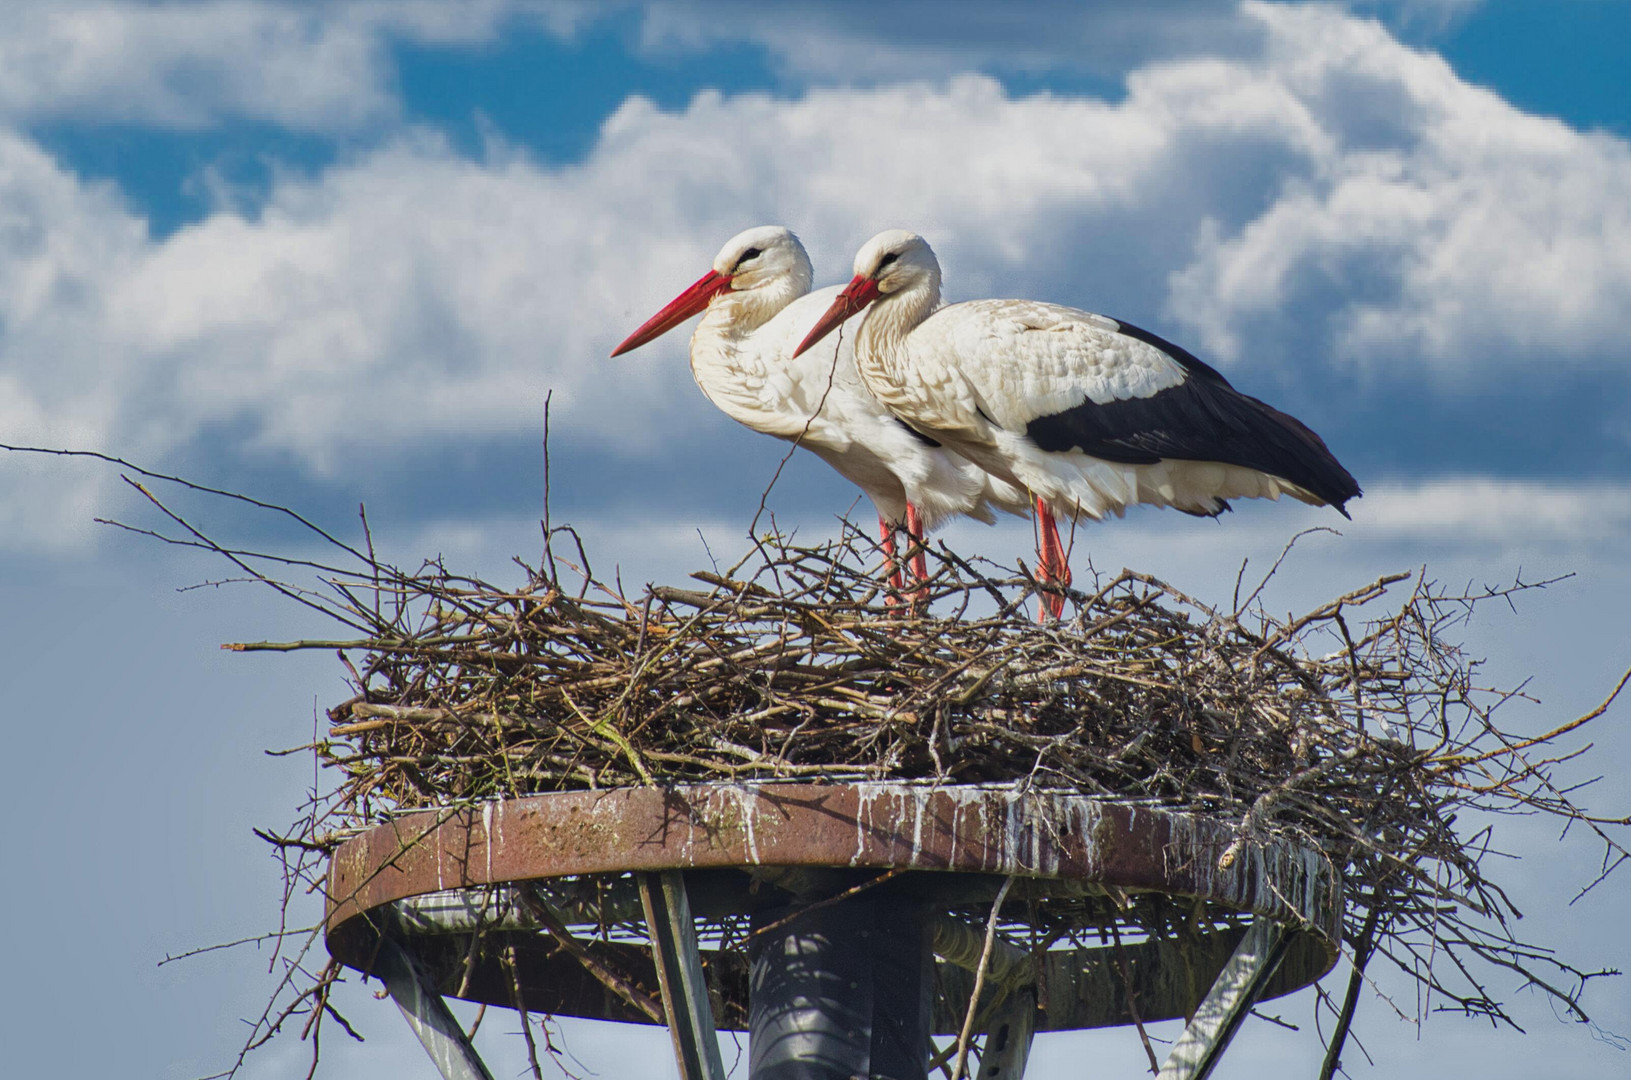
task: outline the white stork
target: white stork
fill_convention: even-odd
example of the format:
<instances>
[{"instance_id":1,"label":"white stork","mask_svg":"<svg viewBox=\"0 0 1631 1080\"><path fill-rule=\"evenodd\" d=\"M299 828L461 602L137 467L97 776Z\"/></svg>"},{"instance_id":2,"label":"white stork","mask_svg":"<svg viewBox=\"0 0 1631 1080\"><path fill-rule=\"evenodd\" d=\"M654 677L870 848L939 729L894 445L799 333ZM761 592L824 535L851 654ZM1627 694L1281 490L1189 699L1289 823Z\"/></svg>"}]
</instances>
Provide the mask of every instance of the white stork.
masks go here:
<instances>
[{"instance_id":1,"label":"white stork","mask_svg":"<svg viewBox=\"0 0 1631 1080\"><path fill-rule=\"evenodd\" d=\"M903 525L916 548L911 564L919 582L926 577L923 534L951 516L967 515L992 523L992 506L1022 515L1030 506L1025 491L995 477L899 421L869 393L856 372L853 346L847 342L794 359L801 337L838 294L835 286L810 295L813 273L808 255L795 234L781 226L761 226L741 232L723 246L708 272L612 350L614 357L647 343L706 309L691 339L690 362L694 378L707 397L731 418L755 430L808 448L864 491L876 507L883 546L893 563L895 530ZM898 568L891 579L898 589L902 584Z\"/></svg>"},{"instance_id":2,"label":"white stork","mask_svg":"<svg viewBox=\"0 0 1631 1080\"><path fill-rule=\"evenodd\" d=\"M1067 586L1071 577L1054 516L1100 519L1138 502L1166 506L1194 515L1217 516L1236 498L1291 496L1306 503L1343 508L1361 489L1313 431L1294 418L1234 389L1220 373L1174 344L1126 323L1068 307L1023 300L982 300L940 306L941 269L927 242L911 232L891 229L872 238L856 255L853 278L798 348L808 348L846 319L872 304L854 337L858 371L871 393L906 424L1033 495L1040 531L1038 577ZM1063 612L1062 594L1043 598L1054 618Z\"/></svg>"}]
</instances>

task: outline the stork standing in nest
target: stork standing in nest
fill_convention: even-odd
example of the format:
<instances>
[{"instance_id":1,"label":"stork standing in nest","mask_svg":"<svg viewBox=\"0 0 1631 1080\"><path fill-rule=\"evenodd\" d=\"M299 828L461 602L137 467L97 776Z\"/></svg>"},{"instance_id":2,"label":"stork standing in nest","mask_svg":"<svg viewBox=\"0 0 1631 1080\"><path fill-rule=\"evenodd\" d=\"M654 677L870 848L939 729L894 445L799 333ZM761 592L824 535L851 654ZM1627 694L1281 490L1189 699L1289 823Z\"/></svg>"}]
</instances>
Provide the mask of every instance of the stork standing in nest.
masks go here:
<instances>
[{"instance_id":1,"label":"stork standing in nest","mask_svg":"<svg viewBox=\"0 0 1631 1080\"><path fill-rule=\"evenodd\" d=\"M1317 435L1300 421L1234 389L1221 374L1182 348L1129 324L1078 309L1025 300L980 300L941 306L941 269L929 245L914 233L891 229L872 238L856 255L853 278L797 348L802 353L846 319L871 306L855 335L856 364L862 379L875 398L915 431L966 457L994 476L1031 493L1039 529L1038 578L1063 588L1072 580L1056 517L1102 519L1137 503L1171 507L1196 516L1217 516L1236 498L1291 496L1306 503L1343 508L1361 489ZM1059 618L1065 601L1061 590L1043 595L1044 612Z\"/></svg>"},{"instance_id":2,"label":"stork standing in nest","mask_svg":"<svg viewBox=\"0 0 1631 1080\"><path fill-rule=\"evenodd\" d=\"M876 507L882 544L894 564L896 530L905 527L912 550L911 567L919 583L925 579L924 534L952 516L967 515L991 524L995 507L1016 514L1028 513L1029 501L1023 487L991 475L975 463L898 420L871 395L857 373L852 343L842 340L831 349L794 353L806 332L836 300L837 287L810 293L813 271L802 242L785 227L763 226L742 231L723 246L709 271L616 347L614 357L650 342L700 312L706 312L690 340L690 364L696 382L711 401L733 419L754 430L796 443L816 454L863 491ZM890 580L898 591L905 587L897 565Z\"/></svg>"}]
</instances>

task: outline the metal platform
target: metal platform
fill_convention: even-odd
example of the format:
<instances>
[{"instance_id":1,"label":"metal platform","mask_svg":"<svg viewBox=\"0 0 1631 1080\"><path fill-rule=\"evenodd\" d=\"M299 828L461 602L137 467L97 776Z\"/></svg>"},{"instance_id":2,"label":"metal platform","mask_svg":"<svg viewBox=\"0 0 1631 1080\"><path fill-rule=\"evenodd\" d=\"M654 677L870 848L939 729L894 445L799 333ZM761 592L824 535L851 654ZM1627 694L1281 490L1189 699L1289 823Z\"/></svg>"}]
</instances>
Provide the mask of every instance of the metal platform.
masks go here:
<instances>
[{"instance_id":1,"label":"metal platform","mask_svg":"<svg viewBox=\"0 0 1631 1080\"><path fill-rule=\"evenodd\" d=\"M1034 952L1007 944L996 959L1008 973L988 985L983 1011L997 1040L1014 1044L1003 1059L1008 1075L1021 1072L1031 1033L1193 1017L1163 1075L1203 1077L1252 1002L1305 987L1333 967L1341 937L1341 883L1320 853L1280 841L1240 844L1232 823L1069 795L994 787L863 784L749 783L559 793L403 817L348 840L333 856L328 885L328 945L344 964L390 979L397 952L410 961L420 1004L403 1009L423 1027L429 999L448 993L509 1008L519 991L529 1012L670 1025L686 1078L718 1075L707 1055L715 1027L748 1028L752 1020L752 975L743 949L700 949L695 919L709 927L757 916L771 903L842 897L855 890L913 905L932 926L932 1031L952 1035L963 1022L984 932L975 926L1006 879L1016 879L1003 913L1009 939L1024 940L1027 920L1053 925L1089 911L1073 941ZM546 920L601 929L583 947L661 998L662 1012L614 990L540 927ZM1190 914L1167 929L1140 925L1140 905L1155 901ZM1116 941L1105 938L1104 911L1115 926ZM471 947L478 930L488 947Z\"/></svg>"}]
</instances>

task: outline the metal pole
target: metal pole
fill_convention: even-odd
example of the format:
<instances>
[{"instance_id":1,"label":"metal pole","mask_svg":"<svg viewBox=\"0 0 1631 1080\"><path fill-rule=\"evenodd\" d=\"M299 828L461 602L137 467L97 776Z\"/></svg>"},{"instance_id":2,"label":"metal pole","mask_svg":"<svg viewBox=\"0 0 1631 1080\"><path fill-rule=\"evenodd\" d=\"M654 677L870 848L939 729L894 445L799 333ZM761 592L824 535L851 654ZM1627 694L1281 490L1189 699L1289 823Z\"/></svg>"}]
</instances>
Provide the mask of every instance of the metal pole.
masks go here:
<instances>
[{"instance_id":1,"label":"metal pole","mask_svg":"<svg viewBox=\"0 0 1631 1080\"><path fill-rule=\"evenodd\" d=\"M1180 1036L1159 1072L1157 1080L1206 1080L1281 960L1290 939L1289 931L1275 921L1260 916L1255 919L1196 1011L1193 1019Z\"/></svg>"},{"instance_id":2,"label":"metal pole","mask_svg":"<svg viewBox=\"0 0 1631 1080\"><path fill-rule=\"evenodd\" d=\"M410 953L388 935L382 939L372 973L379 977L445 1080L493 1080L492 1076L457 1020Z\"/></svg>"},{"instance_id":3,"label":"metal pole","mask_svg":"<svg viewBox=\"0 0 1631 1080\"><path fill-rule=\"evenodd\" d=\"M682 873L676 869L654 873L639 873L637 877L667 1022L671 1035L682 1080L726 1080L719 1048L710 999L701 962L694 922Z\"/></svg>"},{"instance_id":4,"label":"metal pole","mask_svg":"<svg viewBox=\"0 0 1631 1080\"><path fill-rule=\"evenodd\" d=\"M932 1046L930 1039L933 961L929 925L921 902L897 897L876 896L756 912L751 953L749 1079L754 1080L925 1080Z\"/></svg>"}]
</instances>

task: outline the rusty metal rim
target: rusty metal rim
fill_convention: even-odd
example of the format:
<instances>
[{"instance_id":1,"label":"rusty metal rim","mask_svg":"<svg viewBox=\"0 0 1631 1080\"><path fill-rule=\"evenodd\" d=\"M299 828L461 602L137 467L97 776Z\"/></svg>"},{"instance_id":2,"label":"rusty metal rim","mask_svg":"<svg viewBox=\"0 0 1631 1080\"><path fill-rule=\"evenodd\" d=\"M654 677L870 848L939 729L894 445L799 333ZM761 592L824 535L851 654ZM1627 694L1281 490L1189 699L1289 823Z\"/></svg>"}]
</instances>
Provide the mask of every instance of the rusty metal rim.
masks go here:
<instances>
[{"instance_id":1,"label":"rusty metal rim","mask_svg":"<svg viewBox=\"0 0 1631 1080\"><path fill-rule=\"evenodd\" d=\"M1071 881L1184 895L1272 918L1319 934L1334 960L1343 918L1339 877L1321 853L1280 840L1240 844L1231 822L1054 792L1015 792L1012 787L757 782L632 788L546 794L402 817L349 839L333 854L327 885L327 933L386 903L425 893L513 881L644 870L769 866L845 867L999 874Z\"/></svg>"},{"instance_id":2,"label":"rusty metal rim","mask_svg":"<svg viewBox=\"0 0 1631 1080\"><path fill-rule=\"evenodd\" d=\"M368 971L382 930L394 922L381 908L423 894L513 882L658 870L716 871L760 867L824 867L923 871L907 877L998 875L1168 893L1270 917L1295 930L1292 953L1267 996L1285 994L1321 978L1336 962L1343 910L1340 880L1321 853L1282 841L1242 844L1231 822L1049 792L1018 792L1006 787L759 782L558 793L405 816L347 840L333 855L328 880L326 926L330 953L348 965ZM1039 1031L1131 1022L1124 997L1137 985L1142 1016L1152 1019L1186 1015L1195 999L1178 985L1221 963L1232 943L1226 934L1206 936L1205 948L1173 953L1174 942L1153 939L1115 956L1120 975L1112 979L1102 948L1048 955L1045 981L1059 984L1061 1002L1039 1015ZM588 983L571 991L573 971L560 965L534 934L510 937L523 961L528 1008L564 1015L635 1021L643 1019ZM509 987L481 969L465 997L502 1004L511 1000ZM626 965L639 966L642 949L621 945ZM942 963L938 977L952 991L958 975ZM433 938L412 938L420 949L438 950Z\"/></svg>"}]
</instances>

